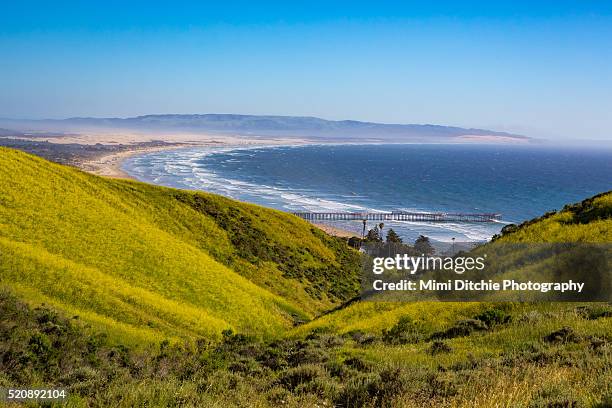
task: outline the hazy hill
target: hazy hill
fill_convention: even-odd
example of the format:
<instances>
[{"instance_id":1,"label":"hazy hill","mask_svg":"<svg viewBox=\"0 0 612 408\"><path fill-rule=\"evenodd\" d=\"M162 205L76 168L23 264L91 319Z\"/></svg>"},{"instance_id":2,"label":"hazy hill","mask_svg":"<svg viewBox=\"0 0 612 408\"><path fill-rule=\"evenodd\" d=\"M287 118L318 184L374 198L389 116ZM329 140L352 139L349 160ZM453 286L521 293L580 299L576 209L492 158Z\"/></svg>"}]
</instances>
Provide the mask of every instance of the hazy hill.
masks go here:
<instances>
[{"instance_id":1,"label":"hazy hill","mask_svg":"<svg viewBox=\"0 0 612 408\"><path fill-rule=\"evenodd\" d=\"M529 140L527 137L508 133L481 129L469 129L457 127L426 124L388 124L347 120L338 121L326 120L314 117L241 115L233 114L164 114L162 115L149 115L126 118L72 118L61 120L19 121L0 121L2 125L13 129L20 128L42 130L82 131L88 129L138 130L151 132L162 131L208 132L258 136L287 136L345 140L373 140L401 142L418 141L427 142L461 140L466 137L487 137L500 140L522 142Z\"/></svg>"}]
</instances>

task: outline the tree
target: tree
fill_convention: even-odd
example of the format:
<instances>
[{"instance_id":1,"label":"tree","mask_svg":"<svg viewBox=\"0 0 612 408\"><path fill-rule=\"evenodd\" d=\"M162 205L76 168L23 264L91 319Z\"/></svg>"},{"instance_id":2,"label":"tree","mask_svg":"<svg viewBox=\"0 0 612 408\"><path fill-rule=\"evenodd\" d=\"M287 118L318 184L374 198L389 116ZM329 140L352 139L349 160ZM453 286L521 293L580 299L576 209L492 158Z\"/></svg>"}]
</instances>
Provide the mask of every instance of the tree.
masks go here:
<instances>
[{"instance_id":1,"label":"tree","mask_svg":"<svg viewBox=\"0 0 612 408\"><path fill-rule=\"evenodd\" d=\"M363 228L361 238L363 241L365 238L365 232L367 224L367 220L365 219L362 220L363 224Z\"/></svg>"},{"instance_id":2,"label":"tree","mask_svg":"<svg viewBox=\"0 0 612 408\"><path fill-rule=\"evenodd\" d=\"M348 239L348 245L356 249L359 249L361 246L362 239L358 237L354 236Z\"/></svg>"},{"instance_id":3,"label":"tree","mask_svg":"<svg viewBox=\"0 0 612 408\"><path fill-rule=\"evenodd\" d=\"M386 238L387 243L401 243L403 242L400 236L391 228L387 233Z\"/></svg>"},{"instance_id":4,"label":"tree","mask_svg":"<svg viewBox=\"0 0 612 408\"><path fill-rule=\"evenodd\" d=\"M379 230L377 226L373 227L375 228L369 230L365 238L366 243L367 242L382 242L382 238L380 234Z\"/></svg>"},{"instance_id":5,"label":"tree","mask_svg":"<svg viewBox=\"0 0 612 408\"><path fill-rule=\"evenodd\" d=\"M421 235L416 239L414 246L415 250L422 254L428 255L432 255L435 251L435 250L431 244L429 238L425 236Z\"/></svg>"}]
</instances>

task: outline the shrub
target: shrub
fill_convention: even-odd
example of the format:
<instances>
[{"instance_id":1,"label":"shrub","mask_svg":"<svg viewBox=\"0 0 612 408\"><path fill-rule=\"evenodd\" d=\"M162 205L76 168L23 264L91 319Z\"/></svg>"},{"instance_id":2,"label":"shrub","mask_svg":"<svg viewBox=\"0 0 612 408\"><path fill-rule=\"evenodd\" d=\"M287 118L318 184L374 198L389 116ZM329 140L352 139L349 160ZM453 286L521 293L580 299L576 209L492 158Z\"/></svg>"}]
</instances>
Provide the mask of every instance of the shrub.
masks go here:
<instances>
[{"instance_id":1,"label":"shrub","mask_svg":"<svg viewBox=\"0 0 612 408\"><path fill-rule=\"evenodd\" d=\"M347 382L342 390L338 394L334 402L338 406L349 408L359 408L371 405L372 400L375 396L372 393L371 386L376 380L377 376L373 375L360 374L350 378Z\"/></svg>"},{"instance_id":2,"label":"shrub","mask_svg":"<svg viewBox=\"0 0 612 408\"><path fill-rule=\"evenodd\" d=\"M450 339L458 337L464 337L470 335L474 331L478 331L487 330L488 326L480 320L474 319L467 319L458 321L455 325L444 331L434 333L430 338L434 340L439 339Z\"/></svg>"},{"instance_id":3,"label":"shrub","mask_svg":"<svg viewBox=\"0 0 612 408\"><path fill-rule=\"evenodd\" d=\"M232 372L241 373L246 375L261 374L262 370L260 365L253 359L248 358L246 359L241 359L229 364L228 370Z\"/></svg>"},{"instance_id":4,"label":"shrub","mask_svg":"<svg viewBox=\"0 0 612 408\"><path fill-rule=\"evenodd\" d=\"M304 345L299 343L299 346L289 354L287 360L290 365L294 367L303 364L309 363L313 364L318 363L323 363L329 360L329 353L325 349L308 344Z\"/></svg>"},{"instance_id":5,"label":"shrub","mask_svg":"<svg viewBox=\"0 0 612 408\"><path fill-rule=\"evenodd\" d=\"M600 318L612 317L612 306L607 304L594 304L596 305L580 306L575 308L576 313L581 317L588 320L596 320Z\"/></svg>"},{"instance_id":6,"label":"shrub","mask_svg":"<svg viewBox=\"0 0 612 408\"><path fill-rule=\"evenodd\" d=\"M612 393L609 393L603 397L600 403L595 404L593 408L608 408L612 407Z\"/></svg>"},{"instance_id":7,"label":"shrub","mask_svg":"<svg viewBox=\"0 0 612 408\"><path fill-rule=\"evenodd\" d=\"M401 344L416 343L425 339L425 335L424 331L420 325L412 320L412 318L408 316L402 316L396 324L389 330L383 330L382 335L383 341L388 344Z\"/></svg>"},{"instance_id":8,"label":"shrub","mask_svg":"<svg viewBox=\"0 0 612 408\"><path fill-rule=\"evenodd\" d=\"M541 313L535 310L534 310L527 312L522 315L519 320L520 322L525 323L531 324L536 323L542 320L544 317Z\"/></svg>"},{"instance_id":9,"label":"shrub","mask_svg":"<svg viewBox=\"0 0 612 408\"><path fill-rule=\"evenodd\" d=\"M447 398L456 395L458 391L455 383L456 381L454 376L449 377L448 375L444 375L440 373L433 373L428 375L427 382L429 393L429 398Z\"/></svg>"},{"instance_id":10,"label":"shrub","mask_svg":"<svg viewBox=\"0 0 612 408\"><path fill-rule=\"evenodd\" d=\"M338 385L332 380L328 378L324 377L317 377L311 381L299 384L294 391L297 394L311 394L323 399L327 399L332 400L336 397L339 391Z\"/></svg>"},{"instance_id":11,"label":"shrub","mask_svg":"<svg viewBox=\"0 0 612 408\"><path fill-rule=\"evenodd\" d=\"M280 386L276 386L268 391L267 396L268 401L275 406L279 406L286 405L292 398L291 392L284 388Z\"/></svg>"},{"instance_id":12,"label":"shrub","mask_svg":"<svg viewBox=\"0 0 612 408\"><path fill-rule=\"evenodd\" d=\"M374 334L368 333L363 332L359 330L355 330L345 334L348 336L354 341L360 345L368 345L373 343L376 341L376 337Z\"/></svg>"},{"instance_id":13,"label":"shrub","mask_svg":"<svg viewBox=\"0 0 612 408\"><path fill-rule=\"evenodd\" d=\"M473 318L480 321L481 321L488 327L490 328L494 326L508 323L511 321L511 317L508 313L503 310L495 308L486 310Z\"/></svg>"},{"instance_id":14,"label":"shrub","mask_svg":"<svg viewBox=\"0 0 612 408\"><path fill-rule=\"evenodd\" d=\"M546 386L536 392L534 399L529 403L529 408L581 408L586 407L582 402L575 398L573 391L559 386L556 385L552 386Z\"/></svg>"},{"instance_id":15,"label":"shrub","mask_svg":"<svg viewBox=\"0 0 612 408\"><path fill-rule=\"evenodd\" d=\"M442 341L434 341L431 345L429 349L429 354L434 355L446 353L451 353L452 349L449 345Z\"/></svg>"},{"instance_id":16,"label":"shrub","mask_svg":"<svg viewBox=\"0 0 612 408\"><path fill-rule=\"evenodd\" d=\"M289 390L293 391L300 385L311 382L318 378L322 378L327 377L327 374L323 367L313 364L305 364L294 368L291 368L281 373L278 379L279 383Z\"/></svg>"},{"instance_id":17,"label":"shrub","mask_svg":"<svg viewBox=\"0 0 612 408\"><path fill-rule=\"evenodd\" d=\"M595 350L599 350L608 345L608 341L604 338L594 337L596 336L591 336L589 339L589 347Z\"/></svg>"},{"instance_id":18,"label":"shrub","mask_svg":"<svg viewBox=\"0 0 612 408\"><path fill-rule=\"evenodd\" d=\"M31 337L28 343L30 351L36 356L40 359L46 359L51 350L52 346L51 342L48 337L44 334L40 333L34 333Z\"/></svg>"},{"instance_id":19,"label":"shrub","mask_svg":"<svg viewBox=\"0 0 612 408\"><path fill-rule=\"evenodd\" d=\"M571 327L566 326L559 330L555 331L544 337L544 341L551 343L577 343L582 339L574 331Z\"/></svg>"},{"instance_id":20,"label":"shrub","mask_svg":"<svg viewBox=\"0 0 612 408\"><path fill-rule=\"evenodd\" d=\"M406 394L409 388L409 383L404 372L400 369L384 369L377 375L367 375L361 374L354 377L349 380L342 391L338 395L335 401L336 404L343 407L363 407L367 406L384 407L389 407L393 406L393 400L399 396Z\"/></svg>"},{"instance_id":21,"label":"shrub","mask_svg":"<svg viewBox=\"0 0 612 408\"><path fill-rule=\"evenodd\" d=\"M364 372L368 372L371 371L371 365L367 362L363 360L358 357L349 357L351 358L347 358L344 362L344 366L345 365L354 369L358 371Z\"/></svg>"}]
</instances>

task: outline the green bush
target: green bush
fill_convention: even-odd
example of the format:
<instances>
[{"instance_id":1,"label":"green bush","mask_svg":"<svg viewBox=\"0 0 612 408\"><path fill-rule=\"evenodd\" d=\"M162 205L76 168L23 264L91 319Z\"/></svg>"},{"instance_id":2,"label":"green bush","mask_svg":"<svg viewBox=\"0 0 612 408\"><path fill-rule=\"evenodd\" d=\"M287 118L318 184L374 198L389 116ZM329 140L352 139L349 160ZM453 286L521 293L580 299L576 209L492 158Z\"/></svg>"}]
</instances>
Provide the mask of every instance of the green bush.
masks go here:
<instances>
[{"instance_id":1,"label":"green bush","mask_svg":"<svg viewBox=\"0 0 612 408\"><path fill-rule=\"evenodd\" d=\"M434 333L430 338L434 340L439 339L450 339L458 337L463 337L467 336L471 334L475 331L483 331L488 329L488 327L485 323L480 320L474 319L465 319L459 321L454 325L447 329L443 331Z\"/></svg>"},{"instance_id":2,"label":"green bush","mask_svg":"<svg viewBox=\"0 0 612 408\"><path fill-rule=\"evenodd\" d=\"M426 338L426 333L421 324L414 321L410 316L402 316L396 324L391 328L382 332L382 340L388 344L399 344L418 343Z\"/></svg>"},{"instance_id":3,"label":"green bush","mask_svg":"<svg viewBox=\"0 0 612 408\"><path fill-rule=\"evenodd\" d=\"M429 354L433 355L449 353L453 350L452 349L449 345L442 341L433 341L429 349Z\"/></svg>"},{"instance_id":4,"label":"green bush","mask_svg":"<svg viewBox=\"0 0 612 408\"><path fill-rule=\"evenodd\" d=\"M482 321L489 329L497 325L508 324L511 320L512 316L505 311L500 309L494 308L496 309L489 309L475 316L474 319Z\"/></svg>"},{"instance_id":5,"label":"green bush","mask_svg":"<svg viewBox=\"0 0 612 408\"><path fill-rule=\"evenodd\" d=\"M304 364L284 371L279 377L278 382L291 391L295 390L298 386L315 381L314 380L327 377L327 374L323 367L313 364Z\"/></svg>"},{"instance_id":6,"label":"green bush","mask_svg":"<svg viewBox=\"0 0 612 408\"><path fill-rule=\"evenodd\" d=\"M544 337L544 341L551 343L576 343L581 341L581 337L575 333L575 331L570 327L564 327L560 329L551 333Z\"/></svg>"}]
</instances>

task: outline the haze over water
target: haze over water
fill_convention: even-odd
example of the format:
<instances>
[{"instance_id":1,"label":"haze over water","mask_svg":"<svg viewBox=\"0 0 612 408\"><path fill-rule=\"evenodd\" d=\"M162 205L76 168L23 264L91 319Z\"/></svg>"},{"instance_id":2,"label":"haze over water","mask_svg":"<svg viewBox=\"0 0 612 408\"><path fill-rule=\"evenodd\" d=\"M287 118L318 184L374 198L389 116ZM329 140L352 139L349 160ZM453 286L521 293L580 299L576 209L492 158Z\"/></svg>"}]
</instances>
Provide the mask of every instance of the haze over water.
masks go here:
<instances>
[{"instance_id":1,"label":"haze over water","mask_svg":"<svg viewBox=\"0 0 612 408\"><path fill-rule=\"evenodd\" d=\"M505 223L518 223L612 188L612 150L576 149L524 146L492 145L407 145L320 145L244 148L195 148L151 153L128 159L123 166L125 171L140 180L173 187L203 190L286 211L386 211L397 210L501 213ZM481 224L386 222L385 230L392 226L406 240L414 240L420 233L446 242L454 237L459 240L486 240L503 228L503 223ZM361 234L361 222L344 222L332 224Z\"/></svg>"}]
</instances>

